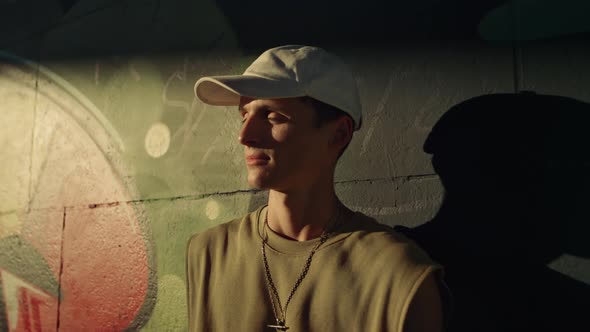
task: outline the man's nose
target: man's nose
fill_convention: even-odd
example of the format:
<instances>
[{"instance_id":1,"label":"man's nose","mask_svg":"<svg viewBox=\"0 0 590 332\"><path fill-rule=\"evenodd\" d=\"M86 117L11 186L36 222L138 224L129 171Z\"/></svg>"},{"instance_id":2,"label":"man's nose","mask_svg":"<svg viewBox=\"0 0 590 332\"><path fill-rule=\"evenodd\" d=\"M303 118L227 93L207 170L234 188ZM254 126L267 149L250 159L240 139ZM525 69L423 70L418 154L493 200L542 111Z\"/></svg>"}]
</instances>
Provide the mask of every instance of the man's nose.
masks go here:
<instances>
[{"instance_id":1,"label":"man's nose","mask_svg":"<svg viewBox=\"0 0 590 332\"><path fill-rule=\"evenodd\" d=\"M255 146L259 144L261 139L263 123L260 119L258 119L254 116L249 116L243 123L239 135L238 139L241 144L248 146Z\"/></svg>"}]
</instances>

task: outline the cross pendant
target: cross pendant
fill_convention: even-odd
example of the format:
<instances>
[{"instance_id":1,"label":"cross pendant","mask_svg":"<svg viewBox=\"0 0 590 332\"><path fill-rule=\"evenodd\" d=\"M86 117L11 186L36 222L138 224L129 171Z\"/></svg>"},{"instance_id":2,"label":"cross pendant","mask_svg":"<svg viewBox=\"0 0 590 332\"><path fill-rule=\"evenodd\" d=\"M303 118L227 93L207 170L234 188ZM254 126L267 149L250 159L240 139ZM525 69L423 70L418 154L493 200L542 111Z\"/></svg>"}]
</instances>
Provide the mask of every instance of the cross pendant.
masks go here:
<instances>
[{"instance_id":1,"label":"cross pendant","mask_svg":"<svg viewBox=\"0 0 590 332\"><path fill-rule=\"evenodd\" d=\"M285 322L277 319L277 324L275 325L271 325L273 324L267 325L267 326L271 328L275 328L278 331L283 331L283 332L288 330L290 328L286 326L285 327Z\"/></svg>"}]
</instances>

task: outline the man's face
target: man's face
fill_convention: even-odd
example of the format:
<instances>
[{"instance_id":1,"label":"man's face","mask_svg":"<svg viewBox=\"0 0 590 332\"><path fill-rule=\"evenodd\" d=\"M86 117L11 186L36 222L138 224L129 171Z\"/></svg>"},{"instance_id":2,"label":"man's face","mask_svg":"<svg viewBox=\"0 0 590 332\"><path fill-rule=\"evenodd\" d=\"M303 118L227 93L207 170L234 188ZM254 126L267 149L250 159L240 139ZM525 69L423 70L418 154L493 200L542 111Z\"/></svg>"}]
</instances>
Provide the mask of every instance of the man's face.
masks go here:
<instances>
[{"instance_id":1,"label":"man's face","mask_svg":"<svg viewBox=\"0 0 590 332\"><path fill-rule=\"evenodd\" d=\"M315 128L315 111L309 103L304 102L298 98L272 99L256 99L241 97L239 109L243 121L240 133L240 141L245 147L245 154L249 185L254 188L284 191L295 189L309 188L322 176L327 176L326 171L330 169L334 151L329 150L329 126ZM255 154L262 154L268 160L259 160L249 161L247 157Z\"/></svg>"}]
</instances>

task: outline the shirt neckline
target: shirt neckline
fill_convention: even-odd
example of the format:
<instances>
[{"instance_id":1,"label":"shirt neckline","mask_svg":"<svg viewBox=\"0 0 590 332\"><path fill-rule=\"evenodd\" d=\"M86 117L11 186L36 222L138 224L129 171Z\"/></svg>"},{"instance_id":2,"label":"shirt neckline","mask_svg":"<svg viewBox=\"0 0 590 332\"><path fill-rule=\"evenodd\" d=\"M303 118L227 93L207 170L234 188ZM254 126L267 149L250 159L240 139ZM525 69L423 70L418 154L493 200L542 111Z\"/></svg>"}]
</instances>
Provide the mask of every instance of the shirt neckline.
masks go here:
<instances>
[{"instance_id":1,"label":"shirt neckline","mask_svg":"<svg viewBox=\"0 0 590 332\"><path fill-rule=\"evenodd\" d=\"M288 239L283 237L274 231L269 227L264 228L264 219L268 210L268 203L260 207L253 213L254 223L256 226L259 238L262 242L266 234L267 237L267 246L276 252L280 254L299 256L302 255L308 255L315 245L320 241L320 237L306 241L297 241ZM347 219L342 224L341 223L324 244L319 247L318 251L322 250L338 242L343 240L347 237L352 234L352 230L351 226L359 213L353 210L354 214Z\"/></svg>"}]
</instances>

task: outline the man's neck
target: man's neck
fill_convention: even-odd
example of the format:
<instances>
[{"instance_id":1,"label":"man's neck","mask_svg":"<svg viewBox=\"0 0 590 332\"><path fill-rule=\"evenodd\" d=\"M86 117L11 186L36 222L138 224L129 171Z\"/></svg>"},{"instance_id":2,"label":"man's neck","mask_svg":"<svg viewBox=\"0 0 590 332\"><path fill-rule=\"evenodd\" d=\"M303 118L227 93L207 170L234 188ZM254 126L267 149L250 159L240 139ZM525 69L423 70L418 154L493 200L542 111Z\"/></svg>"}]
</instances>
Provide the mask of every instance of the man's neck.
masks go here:
<instances>
[{"instance_id":1,"label":"man's neck","mask_svg":"<svg viewBox=\"0 0 590 332\"><path fill-rule=\"evenodd\" d=\"M285 193L273 190L269 190L268 213L268 226L275 232L286 238L298 241L305 241L320 237L325 226L333 228L334 224L326 225L332 221L334 216L340 209L340 221L350 215L350 210L343 206L336 196L332 185L323 191L317 189Z\"/></svg>"}]
</instances>

